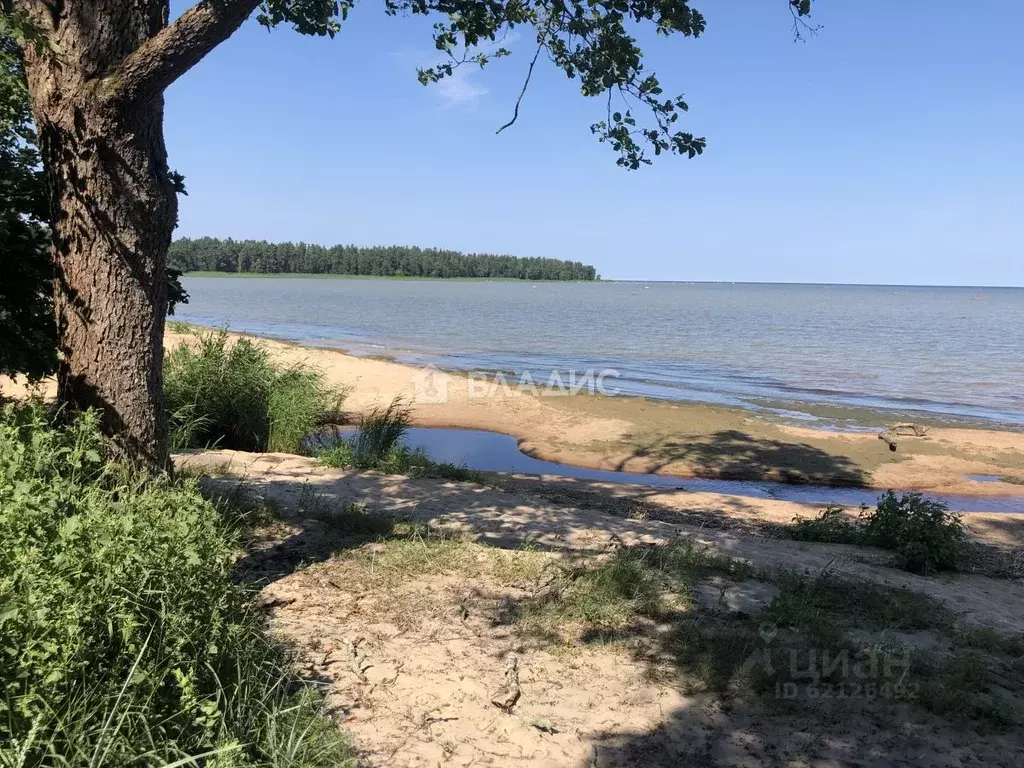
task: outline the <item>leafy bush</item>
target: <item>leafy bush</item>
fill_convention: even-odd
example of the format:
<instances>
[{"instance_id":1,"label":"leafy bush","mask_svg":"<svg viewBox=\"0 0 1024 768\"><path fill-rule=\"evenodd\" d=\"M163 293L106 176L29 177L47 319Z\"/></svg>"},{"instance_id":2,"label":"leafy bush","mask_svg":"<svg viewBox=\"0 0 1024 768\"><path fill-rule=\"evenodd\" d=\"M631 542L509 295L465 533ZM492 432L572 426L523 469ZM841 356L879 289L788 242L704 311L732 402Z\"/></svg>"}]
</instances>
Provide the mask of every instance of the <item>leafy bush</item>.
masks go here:
<instances>
[{"instance_id":1,"label":"leafy bush","mask_svg":"<svg viewBox=\"0 0 1024 768\"><path fill-rule=\"evenodd\" d=\"M959 515L950 512L945 504L939 501L925 498L919 493L906 493L898 497L891 490L881 496L875 510L862 509L858 520L851 519L838 507L828 507L814 520L795 518L793 536L799 540L872 545L894 551L900 556L902 567L909 571L926 574L939 570L951 570L962 566L968 557L969 546Z\"/></svg>"},{"instance_id":2,"label":"leafy bush","mask_svg":"<svg viewBox=\"0 0 1024 768\"><path fill-rule=\"evenodd\" d=\"M128 766L172 763L197 765L215 754L217 766L330 766L350 764L348 744L333 723L320 717L318 699L291 674L285 652L270 644L246 594L229 578L238 542L213 505L202 498L194 483L147 480L104 458L106 446L91 412L75 418L62 429L51 428L46 411L38 405L3 407L0 418L0 764L23 766L78 765Z\"/></svg>"},{"instance_id":3,"label":"leafy bush","mask_svg":"<svg viewBox=\"0 0 1024 768\"><path fill-rule=\"evenodd\" d=\"M898 497L891 490L881 497L875 512L865 518L864 535L866 542L898 552L907 570L923 573L954 569L965 559L967 552L967 540L959 515L949 512L946 505L938 501L924 498L920 493L908 493Z\"/></svg>"},{"instance_id":4,"label":"leafy bush","mask_svg":"<svg viewBox=\"0 0 1024 768\"><path fill-rule=\"evenodd\" d=\"M217 446L248 451L275 451L299 453L306 437L340 407L346 393L325 384L321 373L302 366L282 367L274 363L265 348L244 337L232 342L225 330L197 333L194 342L181 344L167 354L164 365L164 385L172 432L172 445L176 448Z\"/></svg>"}]
</instances>

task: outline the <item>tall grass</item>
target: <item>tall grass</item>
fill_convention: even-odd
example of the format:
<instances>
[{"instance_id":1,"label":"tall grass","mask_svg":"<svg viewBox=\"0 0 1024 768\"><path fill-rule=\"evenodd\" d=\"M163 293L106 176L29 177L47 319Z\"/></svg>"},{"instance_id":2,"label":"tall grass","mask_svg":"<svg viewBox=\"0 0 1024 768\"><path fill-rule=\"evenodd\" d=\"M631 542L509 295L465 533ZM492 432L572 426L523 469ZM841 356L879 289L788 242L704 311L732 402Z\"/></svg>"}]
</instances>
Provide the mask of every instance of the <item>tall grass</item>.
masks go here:
<instances>
[{"instance_id":1,"label":"tall grass","mask_svg":"<svg viewBox=\"0 0 1024 768\"><path fill-rule=\"evenodd\" d=\"M411 424L411 408L402 397L398 395L387 407L377 407L362 416L356 433L348 437L340 437L316 451L316 456L323 465L346 469L372 470L389 474L402 474L417 477L427 477L454 481L483 483L487 481L486 473L450 463L433 461L422 448L411 448L401 442Z\"/></svg>"},{"instance_id":2,"label":"tall grass","mask_svg":"<svg viewBox=\"0 0 1024 768\"><path fill-rule=\"evenodd\" d=\"M239 542L231 527L191 482L145 479L106 459L106 447L93 414L80 415L59 429L51 427L48 413L40 405L3 407L0 416L0 766L93 766L196 765L314 768L352 764L350 747L334 723L321 716L319 698L292 674L287 653L270 642L248 596L230 577Z\"/></svg>"},{"instance_id":3,"label":"tall grass","mask_svg":"<svg viewBox=\"0 0 1024 768\"><path fill-rule=\"evenodd\" d=\"M411 409L402 397L398 395L385 408L377 407L361 417L359 428L351 443L353 455L357 467L371 466L382 462L398 448L409 427L411 420Z\"/></svg>"},{"instance_id":4,"label":"tall grass","mask_svg":"<svg viewBox=\"0 0 1024 768\"><path fill-rule=\"evenodd\" d=\"M231 340L225 330L197 333L191 342L178 345L166 356L164 364L164 388L171 425L173 448L216 446L249 451L274 451L298 453L309 434L339 409L346 392L326 385L320 372L300 365L284 367L274 362L264 347L246 338Z\"/></svg>"},{"instance_id":5,"label":"tall grass","mask_svg":"<svg viewBox=\"0 0 1024 768\"><path fill-rule=\"evenodd\" d=\"M412 452L400 442L411 424L411 408L402 397L398 395L385 407L377 407L361 416L358 431L348 438L338 438L331 444L321 449L317 454L322 463L334 467L399 471L408 464Z\"/></svg>"}]
</instances>

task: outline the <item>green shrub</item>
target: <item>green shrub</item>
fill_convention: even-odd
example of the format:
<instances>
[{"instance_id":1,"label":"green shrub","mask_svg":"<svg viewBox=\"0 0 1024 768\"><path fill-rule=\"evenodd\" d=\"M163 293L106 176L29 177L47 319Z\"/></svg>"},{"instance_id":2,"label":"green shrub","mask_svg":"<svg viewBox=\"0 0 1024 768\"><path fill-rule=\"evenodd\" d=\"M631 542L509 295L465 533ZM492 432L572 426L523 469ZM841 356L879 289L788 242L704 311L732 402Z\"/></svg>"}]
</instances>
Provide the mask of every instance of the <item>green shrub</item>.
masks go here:
<instances>
[{"instance_id":1,"label":"green shrub","mask_svg":"<svg viewBox=\"0 0 1024 768\"><path fill-rule=\"evenodd\" d=\"M880 498L875 512L865 518L863 533L866 542L898 552L907 570L926 574L938 570L956 569L966 558L968 543L959 515L949 512L947 506L939 501L926 499L920 493L907 493L898 497L890 491Z\"/></svg>"},{"instance_id":2,"label":"green shrub","mask_svg":"<svg viewBox=\"0 0 1024 768\"><path fill-rule=\"evenodd\" d=\"M959 516L950 512L944 503L923 497L920 493L905 493L898 497L891 490L879 498L875 511L862 508L859 519L853 521L838 507L828 507L815 519L794 519L793 537L801 540L871 545L894 551L899 555L902 567L912 572L928 574L940 570L951 570L964 566L969 554L969 544Z\"/></svg>"},{"instance_id":3,"label":"green shrub","mask_svg":"<svg viewBox=\"0 0 1024 768\"><path fill-rule=\"evenodd\" d=\"M855 520L850 518L841 507L830 505L815 519L798 518L794 519L793 537L798 540L837 543L857 544L861 542L862 536L861 525Z\"/></svg>"},{"instance_id":4,"label":"green shrub","mask_svg":"<svg viewBox=\"0 0 1024 768\"><path fill-rule=\"evenodd\" d=\"M339 409L345 393L327 386L320 372L302 366L282 367L274 362L264 347L246 338L231 340L225 330L213 332L196 332L195 342L179 345L166 355L164 366L164 386L172 433L172 446L176 448L216 446L251 451L301 452L303 442L313 430Z\"/></svg>"},{"instance_id":5,"label":"green shrub","mask_svg":"<svg viewBox=\"0 0 1024 768\"><path fill-rule=\"evenodd\" d=\"M350 751L340 731L320 715L318 699L293 677L285 653L270 643L246 593L230 579L238 541L213 505L202 498L194 483L147 480L105 459L106 446L92 414L78 416L62 429L52 429L43 406L10 406L0 410L0 764L23 766L78 765L114 766L157 765L215 753L217 766L331 766L348 764Z\"/></svg>"}]
</instances>

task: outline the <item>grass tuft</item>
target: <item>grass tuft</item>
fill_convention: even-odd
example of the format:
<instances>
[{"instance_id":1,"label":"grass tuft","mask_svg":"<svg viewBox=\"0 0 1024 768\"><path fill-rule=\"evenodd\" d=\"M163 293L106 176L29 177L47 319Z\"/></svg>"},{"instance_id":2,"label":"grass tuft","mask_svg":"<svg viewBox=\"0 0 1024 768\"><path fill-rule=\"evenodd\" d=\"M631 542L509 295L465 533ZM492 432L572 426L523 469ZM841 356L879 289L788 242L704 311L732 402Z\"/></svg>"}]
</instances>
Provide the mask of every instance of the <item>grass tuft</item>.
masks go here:
<instances>
[{"instance_id":1,"label":"grass tuft","mask_svg":"<svg viewBox=\"0 0 1024 768\"><path fill-rule=\"evenodd\" d=\"M167 354L164 364L164 386L171 427L172 446L176 449L215 446L239 450L301 453L304 442L316 427L326 422L339 410L347 392L326 385L321 372L302 366L282 367L274 362L264 347L246 338L230 339L225 329L213 332L196 331L194 341L180 344Z\"/></svg>"},{"instance_id":2,"label":"grass tuft","mask_svg":"<svg viewBox=\"0 0 1024 768\"><path fill-rule=\"evenodd\" d=\"M407 431L411 420L411 407L398 395L385 408L378 407L361 416L358 431L348 438L337 438L329 445L318 450L317 457L324 465L342 468L368 469L387 471L396 466L408 464L409 450L401 444L401 440Z\"/></svg>"},{"instance_id":3,"label":"grass tuft","mask_svg":"<svg viewBox=\"0 0 1024 768\"><path fill-rule=\"evenodd\" d=\"M169 332L179 334L186 334L192 332L192 327L188 322L177 320L172 320L168 319L166 323L166 327Z\"/></svg>"},{"instance_id":4,"label":"grass tuft","mask_svg":"<svg viewBox=\"0 0 1024 768\"><path fill-rule=\"evenodd\" d=\"M751 569L747 563L683 543L677 543L666 546L646 547L618 547L612 554L596 562L586 560L567 566L558 565L551 580L526 609L525 615L548 626L562 622L595 624L610 628L622 626L637 616L655 619L693 606L693 585L705 577L719 575L731 579L743 579L750 575Z\"/></svg>"},{"instance_id":5,"label":"grass tuft","mask_svg":"<svg viewBox=\"0 0 1024 768\"><path fill-rule=\"evenodd\" d=\"M301 489L296 511L303 517L320 521L333 531L344 535L377 537L390 535L394 529L394 521L390 518L369 514L363 504L349 501L340 507L333 501L307 483Z\"/></svg>"},{"instance_id":6,"label":"grass tuft","mask_svg":"<svg viewBox=\"0 0 1024 768\"><path fill-rule=\"evenodd\" d=\"M411 424L411 408L399 395L385 408L378 407L361 417L359 427L355 434L348 437L340 437L316 451L316 457L323 465L337 468L379 471L386 474L401 474L415 477L432 478L463 482L485 482L486 473L445 462L434 462L422 448L410 448L401 442Z\"/></svg>"},{"instance_id":7,"label":"grass tuft","mask_svg":"<svg viewBox=\"0 0 1024 768\"><path fill-rule=\"evenodd\" d=\"M401 396L396 396L385 408L377 407L361 417L358 431L351 440L353 459L357 468L375 468L388 460L399 446L411 423L411 408Z\"/></svg>"}]
</instances>

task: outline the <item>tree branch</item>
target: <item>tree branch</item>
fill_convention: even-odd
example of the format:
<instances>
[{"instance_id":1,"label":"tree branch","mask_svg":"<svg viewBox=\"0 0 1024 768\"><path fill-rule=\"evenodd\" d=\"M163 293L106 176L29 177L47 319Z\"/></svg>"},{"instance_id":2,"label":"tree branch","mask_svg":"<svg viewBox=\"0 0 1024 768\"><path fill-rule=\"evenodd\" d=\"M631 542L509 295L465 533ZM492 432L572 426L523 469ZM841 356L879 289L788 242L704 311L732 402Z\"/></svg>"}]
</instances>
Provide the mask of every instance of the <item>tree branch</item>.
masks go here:
<instances>
[{"instance_id":1,"label":"tree branch","mask_svg":"<svg viewBox=\"0 0 1024 768\"><path fill-rule=\"evenodd\" d=\"M235 31L259 5L260 0L201 0L158 33L140 46L121 62L116 71L104 79L99 91L102 98L112 101L144 101L158 96L171 84Z\"/></svg>"},{"instance_id":2,"label":"tree branch","mask_svg":"<svg viewBox=\"0 0 1024 768\"><path fill-rule=\"evenodd\" d=\"M514 124L518 118L520 106L529 85L535 65L540 54L544 47L551 28L550 18L542 33L538 37L538 45L530 64L523 85L515 103L514 112L511 119L497 130L495 134L499 134Z\"/></svg>"}]
</instances>

